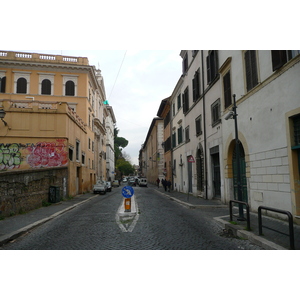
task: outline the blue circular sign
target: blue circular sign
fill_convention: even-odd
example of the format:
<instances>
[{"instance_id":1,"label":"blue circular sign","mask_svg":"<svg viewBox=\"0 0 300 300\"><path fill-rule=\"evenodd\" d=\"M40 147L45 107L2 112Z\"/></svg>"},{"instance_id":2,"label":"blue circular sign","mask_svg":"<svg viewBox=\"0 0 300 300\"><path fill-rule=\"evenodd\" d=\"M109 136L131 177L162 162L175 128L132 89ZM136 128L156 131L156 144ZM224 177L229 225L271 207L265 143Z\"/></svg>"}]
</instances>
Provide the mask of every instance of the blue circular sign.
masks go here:
<instances>
[{"instance_id":1,"label":"blue circular sign","mask_svg":"<svg viewBox=\"0 0 300 300\"><path fill-rule=\"evenodd\" d=\"M122 194L124 198L131 198L134 194L134 189L130 186L125 186L122 190Z\"/></svg>"}]
</instances>

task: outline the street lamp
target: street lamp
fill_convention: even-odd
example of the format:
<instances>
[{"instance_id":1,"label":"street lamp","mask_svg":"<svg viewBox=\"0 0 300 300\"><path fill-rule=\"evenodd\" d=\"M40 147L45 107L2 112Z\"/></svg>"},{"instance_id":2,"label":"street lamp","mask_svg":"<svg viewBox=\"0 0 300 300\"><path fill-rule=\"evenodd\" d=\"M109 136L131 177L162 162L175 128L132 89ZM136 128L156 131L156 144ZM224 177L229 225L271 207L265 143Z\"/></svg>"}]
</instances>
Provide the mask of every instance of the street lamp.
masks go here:
<instances>
[{"instance_id":1,"label":"street lamp","mask_svg":"<svg viewBox=\"0 0 300 300\"><path fill-rule=\"evenodd\" d=\"M235 140L236 154L237 174L237 187L238 201L243 201L242 196L241 174L240 161L240 143L238 135L238 131L237 116L238 116L237 111L236 100L236 96L234 93L233 98L234 103L233 106L232 111L229 112L225 117L226 120L233 119L235 120ZM241 220L239 221L245 220L243 210L243 205L239 203L239 216L238 220Z\"/></svg>"},{"instance_id":2,"label":"street lamp","mask_svg":"<svg viewBox=\"0 0 300 300\"><path fill-rule=\"evenodd\" d=\"M5 118L6 113L4 109L0 109L0 118L5 125L6 126L8 126L7 121L6 123L3 119Z\"/></svg>"}]
</instances>

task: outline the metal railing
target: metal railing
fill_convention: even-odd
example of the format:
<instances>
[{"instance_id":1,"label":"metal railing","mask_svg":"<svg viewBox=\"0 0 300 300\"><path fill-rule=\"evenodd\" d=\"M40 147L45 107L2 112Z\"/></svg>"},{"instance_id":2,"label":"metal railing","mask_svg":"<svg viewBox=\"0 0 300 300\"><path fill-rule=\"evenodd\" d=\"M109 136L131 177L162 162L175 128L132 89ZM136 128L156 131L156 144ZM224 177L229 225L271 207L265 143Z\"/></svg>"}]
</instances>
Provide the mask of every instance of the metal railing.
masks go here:
<instances>
[{"instance_id":1,"label":"metal railing","mask_svg":"<svg viewBox=\"0 0 300 300\"><path fill-rule=\"evenodd\" d=\"M294 236L293 219L292 214L288 211L272 208L264 206L260 206L258 209L258 219L259 231L259 235L262 235L262 227L266 228L275 232L280 233L284 235L289 236L290 240L290 249L295 251ZM266 210L270 211L287 215L289 220L289 234L287 234L285 233L272 228L267 227L262 225L262 217L261 210Z\"/></svg>"},{"instance_id":2,"label":"metal railing","mask_svg":"<svg viewBox=\"0 0 300 300\"><path fill-rule=\"evenodd\" d=\"M249 231L251 230L250 223L250 209L248 203L241 201L234 200L230 200L229 204L230 212L230 221L233 221L233 216L238 217L238 216L233 215L232 208L232 203L242 204L242 205L246 206L247 215L246 219L247 223L247 229L245 229Z\"/></svg>"}]
</instances>

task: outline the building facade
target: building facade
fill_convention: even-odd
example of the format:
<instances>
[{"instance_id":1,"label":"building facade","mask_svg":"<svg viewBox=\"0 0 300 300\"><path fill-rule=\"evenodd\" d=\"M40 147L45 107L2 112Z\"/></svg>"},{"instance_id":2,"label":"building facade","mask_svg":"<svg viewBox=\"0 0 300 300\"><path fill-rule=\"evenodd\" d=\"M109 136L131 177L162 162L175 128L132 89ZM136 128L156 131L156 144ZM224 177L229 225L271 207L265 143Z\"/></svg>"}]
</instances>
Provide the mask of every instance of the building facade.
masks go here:
<instances>
[{"instance_id":1,"label":"building facade","mask_svg":"<svg viewBox=\"0 0 300 300\"><path fill-rule=\"evenodd\" d=\"M103 80L100 71L89 65L88 59L83 57L69 57L58 55L54 55L0 51L0 109L5 111L5 123L0 127L1 147L0 175L10 175L15 176L17 172L33 172L48 169L65 168L66 174L61 182L55 183L59 186L62 197L73 196L91 190L92 186L98 177L106 178L106 173L101 165L101 157L98 153L106 153L105 104L105 92ZM48 192L44 192L43 200L47 201ZM28 178L21 185L28 184ZM105 155L102 162L106 166ZM5 160L3 154L7 154ZM15 198L13 194L10 199Z\"/></svg>"},{"instance_id":2,"label":"building facade","mask_svg":"<svg viewBox=\"0 0 300 300\"><path fill-rule=\"evenodd\" d=\"M241 187L242 200L248 203L252 211L256 211L261 205L289 211L294 215L295 221L299 222L300 210L300 144L299 140L300 124L300 88L299 84L300 72L300 50L231 50L182 50L180 54L182 58L182 74L170 98L171 123L171 147L173 179L173 186L175 190L209 199L220 199L225 203L238 198L238 187ZM237 116L234 120L234 98L236 102ZM238 169L240 170L241 179L238 185ZM169 137L165 131L165 140ZM237 132L235 128L235 120L237 125ZM235 137L238 132L238 141Z\"/></svg>"}]
</instances>

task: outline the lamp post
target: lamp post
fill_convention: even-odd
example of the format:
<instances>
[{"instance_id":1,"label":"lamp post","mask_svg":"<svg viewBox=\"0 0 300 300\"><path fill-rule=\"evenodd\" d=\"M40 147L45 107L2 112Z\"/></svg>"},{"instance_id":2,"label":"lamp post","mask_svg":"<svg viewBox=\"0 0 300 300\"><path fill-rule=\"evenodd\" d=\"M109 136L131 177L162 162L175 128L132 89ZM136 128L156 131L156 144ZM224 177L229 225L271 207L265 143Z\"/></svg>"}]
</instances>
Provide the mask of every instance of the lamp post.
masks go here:
<instances>
[{"instance_id":1,"label":"lamp post","mask_svg":"<svg viewBox=\"0 0 300 300\"><path fill-rule=\"evenodd\" d=\"M235 140L236 154L237 174L237 187L238 201L243 201L242 196L241 176L240 159L240 143L238 135L238 131L237 116L238 116L237 111L236 100L236 96L234 93L233 98L234 103L233 108L233 117L235 121ZM238 220L244 220L243 208L243 204L239 204L239 216Z\"/></svg>"},{"instance_id":2,"label":"lamp post","mask_svg":"<svg viewBox=\"0 0 300 300\"><path fill-rule=\"evenodd\" d=\"M236 100L236 96L237 95L233 94L233 108L225 118L226 120L231 119L233 118L235 122L235 145L236 155L237 175L237 191L238 201L243 201L242 196L241 172L240 159L240 143L238 135L238 131L237 116L238 116L237 111ZM245 220L243 210L243 205L239 203L239 216L238 220L243 221L241 220Z\"/></svg>"},{"instance_id":3,"label":"lamp post","mask_svg":"<svg viewBox=\"0 0 300 300\"><path fill-rule=\"evenodd\" d=\"M7 123L3 120L6 114L5 110L4 109L0 109L0 118L5 125L6 127L7 125Z\"/></svg>"}]
</instances>

